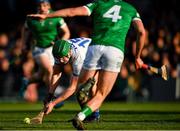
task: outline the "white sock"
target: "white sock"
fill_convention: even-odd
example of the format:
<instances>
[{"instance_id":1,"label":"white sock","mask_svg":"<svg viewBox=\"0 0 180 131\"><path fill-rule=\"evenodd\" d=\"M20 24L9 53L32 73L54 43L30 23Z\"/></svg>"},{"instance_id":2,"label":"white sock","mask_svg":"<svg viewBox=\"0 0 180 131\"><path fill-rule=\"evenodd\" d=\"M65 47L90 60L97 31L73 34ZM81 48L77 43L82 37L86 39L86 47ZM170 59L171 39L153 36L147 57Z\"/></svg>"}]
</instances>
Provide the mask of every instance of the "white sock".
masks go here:
<instances>
[{"instance_id":1,"label":"white sock","mask_svg":"<svg viewBox=\"0 0 180 131\"><path fill-rule=\"evenodd\" d=\"M81 112L77 114L79 120L83 121L85 118L86 117L84 113Z\"/></svg>"}]
</instances>

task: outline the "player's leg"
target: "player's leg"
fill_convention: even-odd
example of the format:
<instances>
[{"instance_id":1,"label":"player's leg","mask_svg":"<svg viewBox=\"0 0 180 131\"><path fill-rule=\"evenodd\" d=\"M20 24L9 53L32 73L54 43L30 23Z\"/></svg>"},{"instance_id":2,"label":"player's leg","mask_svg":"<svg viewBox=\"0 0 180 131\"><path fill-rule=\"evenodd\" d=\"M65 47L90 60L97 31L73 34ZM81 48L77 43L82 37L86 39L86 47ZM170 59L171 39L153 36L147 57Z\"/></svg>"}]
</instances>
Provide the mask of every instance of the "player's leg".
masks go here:
<instances>
[{"instance_id":1,"label":"player's leg","mask_svg":"<svg viewBox=\"0 0 180 131\"><path fill-rule=\"evenodd\" d=\"M104 71L100 71L99 73L99 77L97 85L97 91L94 97L89 101L88 100L87 106L91 107L92 111L94 111L99 108L106 97L110 92L111 91L117 77L118 73L114 72Z\"/></svg>"},{"instance_id":2,"label":"player's leg","mask_svg":"<svg viewBox=\"0 0 180 131\"><path fill-rule=\"evenodd\" d=\"M83 67L81 71L81 74L79 79L78 86L79 86L84 83L91 77L93 77L97 69L98 71L99 67L97 66L98 60L99 60L101 56L101 52L98 51L99 45L98 47L93 46L89 46L88 51L86 55L85 61L84 62ZM73 126L77 129L80 130L84 129L83 123L82 122L78 117L74 117L72 121ZM95 51L96 49L97 51ZM94 56L96 57L93 57Z\"/></svg>"},{"instance_id":3,"label":"player's leg","mask_svg":"<svg viewBox=\"0 0 180 131\"><path fill-rule=\"evenodd\" d=\"M44 72L43 76L38 76L44 79L43 80L48 88L49 88L49 86L52 74L53 70L53 66L51 64L49 59L47 55L40 55L39 57L40 67Z\"/></svg>"},{"instance_id":4,"label":"player's leg","mask_svg":"<svg viewBox=\"0 0 180 131\"><path fill-rule=\"evenodd\" d=\"M100 119L100 112L98 108L97 110L96 110L89 116L83 121L86 122L94 122L94 121L98 122ZM89 99L93 97L93 95L94 97L97 91L97 86L98 74L100 73L97 72L95 76L95 79L96 81L94 85L89 92L90 92L91 95Z\"/></svg>"},{"instance_id":5,"label":"player's leg","mask_svg":"<svg viewBox=\"0 0 180 131\"><path fill-rule=\"evenodd\" d=\"M38 65L39 67L38 71L34 73L30 76L31 75L25 75L22 79L22 81L20 91L20 96L22 96L23 97L25 92L29 86L30 84L35 83L40 83L38 82L42 81L42 79L44 74L44 70L45 69L41 68L40 57L41 56L37 57L36 56L35 60L38 61ZM26 73L27 71L26 70L30 70L28 68L28 66L24 67L27 68L25 70ZM33 69L32 67L31 72Z\"/></svg>"},{"instance_id":6,"label":"player's leg","mask_svg":"<svg viewBox=\"0 0 180 131\"><path fill-rule=\"evenodd\" d=\"M89 50L86 55L86 58L84 64L85 62L85 68L82 69L81 74L79 80L79 84L77 85L81 85L83 84L90 78L95 77L95 80L96 82L93 87L92 87L90 91L91 95L92 96L88 99L92 98L96 92L96 86L98 74L98 69L100 69L97 65L99 57L100 59L101 54L102 53L98 51L96 52L93 50L97 50L101 47L90 46L88 50ZM97 111L93 112L94 113L85 120L87 122L98 121L100 117L100 114L98 109ZM93 55L97 57L93 57L93 59L91 59ZM91 70L86 70L86 69L90 69ZM89 64L90 62L90 66Z\"/></svg>"},{"instance_id":7,"label":"player's leg","mask_svg":"<svg viewBox=\"0 0 180 131\"><path fill-rule=\"evenodd\" d=\"M94 78L97 68L94 68L94 66L96 63L98 59L98 55L95 56L97 56L95 60L90 59L92 55L96 55L94 54L93 53L93 47L95 46L90 46L88 50L89 50L86 55L86 58L84 62L86 66L86 63L91 63L90 67L89 65L88 68L88 69L91 68L91 70L86 70L86 68L83 67L80 74L78 82L77 98L79 103L82 109L83 107L83 105L88 101L89 95L92 92L90 91L93 85L95 85L95 82L93 82L98 80L94 80ZM82 95L82 99L81 97Z\"/></svg>"},{"instance_id":8,"label":"player's leg","mask_svg":"<svg viewBox=\"0 0 180 131\"><path fill-rule=\"evenodd\" d=\"M92 112L93 112L99 108L104 100L111 90L115 81L117 77L118 73L114 72L104 71L100 71L99 74L97 86L97 91L96 93L93 97L93 98L88 101L86 105L90 108ZM79 115L80 120L84 120L84 117L86 117L90 114L85 112L84 111L84 115ZM85 110L80 111L82 112Z\"/></svg>"},{"instance_id":9,"label":"player's leg","mask_svg":"<svg viewBox=\"0 0 180 131\"><path fill-rule=\"evenodd\" d=\"M38 99L38 91L37 90L38 84L34 83L32 84L30 84L26 90L24 94L24 99L29 102L36 102Z\"/></svg>"},{"instance_id":10,"label":"player's leg","mask_svg":"<svg viewBox=\"0 0 180 131\"><path fill-rule=\"evenodd\" d=\"M90 70L82 69L81 72L81 74L79 78L78 85L82 85L82 84L86 83L86 82L89 78L93 77L96 71L94 70ZM83 125L83 123L78 117L74 117L72 120L72 123L75 128L79 130L84 130L85 129ZM87 106L84 106L84 105L84 103L82 107L81 103L79 103L81 107L81 109L84 109L82 108Z\"/></svg>"},{"instance_id":11,"label":"player's leg","mask_svg":"<svg viewBox=\"0 0 180 131\"><path fill-rule=\"evenodd\" d=\"M32 73L34 69L35 65L35 63L33 59L32 58L28 58L28 60L24 63L23 64L22 68L23 66L23 76L21 81L20 86L19 94L21 98L24 98L24 94L26 90L29 83L29 79L31 78L33 74Z\"/></svg>"},{"instance_id":12,"label":"player's leg","mask_svg":"<svg viewBox=\"0 0 180 131\"><path fill-rule=\"evenodd\" d=\"M39 97L35 95L37 91L34 91L35 88L37 90L38 83L41 82L45 72L44 68L42 68L40 59L41 59L42 56L41 55L35 58L38 63L39 68L37 72L33 73L30 77L23 77L22 80L20 93L21 97L22 97L29 101L29 100L31 101L30 99L38 98ZM35 92L34 95L32 95L33 93L31 92Z\"/></svg>"},{"instance_id":13,"label":"player's leg","mask_svg":"<svg viewBox=\"0 0 180 131\"><path fill-rule=\"evenodd\" d=\"M53 72L54 58L52 54L52 47L50 47L44 50L46 51L42 54L40 58L41 66L44 70L45 73L43 77L43 80L48 88L47 91L48 93L50 86L49 87L51 80ZM55 107L56 108L58 108L64 105L64 102L60 102L62 103L58 103ZM52 97L48 100L52 99L55 99L54 93L53 95L52 93L50 97ZM49 93L47 96L48 98ZM44 104L46 104L45 102Z\"/></svg>"},{"instance_id":14,"label":"player's leg","mask_svg":"<svg viewBox=\"0 0 180 131\"><path fill-rule=\"evenodd\" d=\"M79 78L77 91L76 96L81 108L84 108L82 107L86 104L90 97L92 97L91 91L96 82L95 82L96 80L94 78L95 71L91 70L93 71L88 71L84 69L82 69L81 74L81 76Z\"/></svg>"},{"instance_id":15,"label":"player's leg","mask_svg":"<svg viewBox=\"0 0 180 131\"><path fill-rule=\"evenodd\" d=\"M79 127L79 129L84 126L82 122L85 118L90 115L101 106L102 103L111 90L115 81L120 70L121 66L124 56L123 52L122 52L118 49L113 47L109 47L101 46L99 50L96 51L96 49L94 49L94 52L99 53L97 52L103 52L100 59L99 58L95 66L96 68L99 64L101 71L100 69L99 74L97 86L97 91L95 95L89 100L87 104L75 117L73 122L73 126L78 129ZM86 68L90 70L91 68L90 66L92 65L91 61L89 65L87 62L87 65L84 65ZM89 59L93 59L95 56L95 60L97 58L95 55L94 57L92 53ZM99 48L99 46L96 47ZM79 122L80 120L81 122ZM86 61L85 63L86 64Z\"/></svg>"},{"instance_id":16,"label":"player's leg","mask_svg":"<svg viewBox=\"0 0 180 131\"><path fill-rule=\"evenodd\" d=\"M98 81L97 86L97 91L94 97L89 101L88 101L87 105L91 107L92 111L96 110L102 103L111 90L119 72L121 68L122 63L124 58L124 55L122 51L116 48L108 46L109 47L104 47L103 54L103 55L100 60L102 64L100 65L102 69L99 73Z\"/></svg>"},{"instance_id":17,"label":"player's leg","mask_svg":"<svg viewBox=\"0 0 180 131\"><path fill-rule=\"evenodd\" d=\"M82 122L83 120L84 122L85 118L89 116L100 107L102 103L111 90L115 81L117 77L118 73L105 71L100 71L99 76L99 77L97 85L97 91L95 95L95 96L92 97L92 99L90 99L84 107L74 118L72 122L73 126L77 129L81 129L81 130L85 129Z\"/></svg>"},{"instance_id":18,"label":"player's leg","mask_svg":"<svg viewBox=\"0 0 180 131\"><path fill-rule=\"evenodd\" d=\"M34 83L35 83L41 80L42 77L38 77L41 76L44 74L40 74L44 72L40 70L39 69L37 73L32 74L33 70L35 67L35 62L39 65L37 66L41 65L41 63L39 59L39 57L42 53L43 55L44 49L36 47L35 47L32 53L33 55L33 59L31 58L28 59L27 62L26 61L23 65L24 78L23 76L20 89L20 96L23 97L24 97L24 94L29 84Z\"/></svg>"}]
</instances>

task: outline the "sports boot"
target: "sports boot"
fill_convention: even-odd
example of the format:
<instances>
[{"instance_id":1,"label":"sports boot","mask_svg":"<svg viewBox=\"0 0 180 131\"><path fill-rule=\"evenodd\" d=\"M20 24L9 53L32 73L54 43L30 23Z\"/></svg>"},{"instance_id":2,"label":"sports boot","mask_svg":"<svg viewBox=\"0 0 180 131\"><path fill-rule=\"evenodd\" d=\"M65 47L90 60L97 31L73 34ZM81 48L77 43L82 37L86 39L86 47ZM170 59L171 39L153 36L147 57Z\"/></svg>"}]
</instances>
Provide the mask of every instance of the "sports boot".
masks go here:
<instances>
[{"instance_id":1,"label":"sports boot","mask_svg":"<svg viewBox=\"0 0 180 131\"><path fill-rule=\"evenodd\" d=\"M76 117L75 116L72 120L72 124L74 127L75 128L78 130L85 130L85 128L83 122L81 121Z\"/></svg>"}]
</instances>

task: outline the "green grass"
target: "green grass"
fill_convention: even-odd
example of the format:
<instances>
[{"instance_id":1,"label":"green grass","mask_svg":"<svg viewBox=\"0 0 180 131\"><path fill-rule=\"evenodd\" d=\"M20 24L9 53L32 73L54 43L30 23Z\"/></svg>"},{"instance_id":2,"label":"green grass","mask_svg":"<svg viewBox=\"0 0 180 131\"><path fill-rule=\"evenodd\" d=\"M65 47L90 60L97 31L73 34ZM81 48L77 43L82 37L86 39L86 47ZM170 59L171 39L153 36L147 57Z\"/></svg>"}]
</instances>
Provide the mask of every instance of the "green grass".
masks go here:
<instances>
[{"instance_id":1,"label":"green grass","mask_svg":"<svg viewBox=\"0 0 180 131\"><path fill-rule=\"evenodd\" d=\"M85 123L85 127L90 130L148 130L180 130L180 103L122 103L113 102L109 103L104 103L101 108L101 121L98 123ZM23 120L26 116L32 118L38 114L40 110L42 105L39 103L35 104L21 103L0 103L0 130L74 130L70 122L66 122L70 119L80 110L79 106L74 102L66 102L63 108L55 110L44 119L43 124L39 125L28 125L24 123L23 124Z\"/></svg>"}]
</instances>

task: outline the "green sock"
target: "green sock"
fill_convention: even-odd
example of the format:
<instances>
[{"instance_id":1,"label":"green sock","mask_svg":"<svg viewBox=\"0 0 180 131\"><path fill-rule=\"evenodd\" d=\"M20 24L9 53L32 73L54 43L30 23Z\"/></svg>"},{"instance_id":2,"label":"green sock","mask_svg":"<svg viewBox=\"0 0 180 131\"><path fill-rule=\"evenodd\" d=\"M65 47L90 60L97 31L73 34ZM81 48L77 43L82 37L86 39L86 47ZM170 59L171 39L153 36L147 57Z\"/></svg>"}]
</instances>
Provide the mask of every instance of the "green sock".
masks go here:
<instances>
[{"instance_id":1,"label":"green sock","mask_svg":"<svg viewBox=\"0 0 180 131\"><path fill-rule=\"evenodd\" d=\"M92 111L90 107L86 106L83 106L85 107L81 110L82 111L77 114L78 118L82 121L88 116L93 113L92 112Z\"/></svg>"},{"instance_id":2,"label":"green sock","mask_svg":"<svg viewBox=\"0 0 180 131\"><path fill-rule=\"evenodd\" d=\"M92 115L92 111L90 107L86 106L85 105L81 112L85 114L86 117L90 115L91 113Z\"/></svg>"}]
</instances>

